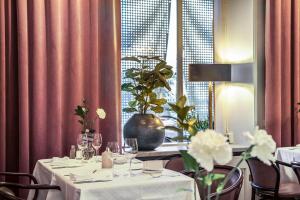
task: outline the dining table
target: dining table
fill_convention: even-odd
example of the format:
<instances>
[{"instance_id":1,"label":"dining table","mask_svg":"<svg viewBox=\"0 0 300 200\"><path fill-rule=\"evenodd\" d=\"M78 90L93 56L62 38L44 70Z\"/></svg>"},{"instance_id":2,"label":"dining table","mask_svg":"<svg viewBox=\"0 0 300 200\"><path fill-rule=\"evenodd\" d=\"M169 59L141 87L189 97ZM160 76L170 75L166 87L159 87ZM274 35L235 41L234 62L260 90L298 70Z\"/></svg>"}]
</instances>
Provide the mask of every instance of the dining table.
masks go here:
<instances>
[{"instance_id":1,"label":"dining table","mask_svg":"<svg viewBox=\"0 0 300 200\"><path fill-rule=\"evenodd\" d=\"M101 159L86 161L64 158L60 158L59 165L52 159L46 159L38 160L34 169L33 174L37 179L40 184L48 184L60 186L61 190L39 191L38 200L126 200L198 200L200 199L197 187L193 179L180 173L163 168L157 171L145 170L143 162L136 159L132 160L131 169L128 162L120 164L114 164L112 168L103 169ZM34 191L29 192L28 200L34 196Z\"/></svg>"},{"instance_id":2,"label":"dining table","mask_svg":"<svg viewBox=\"0 0 300 200\"><path fill-rule=\"evenodd\" d=\"M277 148L275 155L276 159L280 161L282 161L286 163L290 163L294 161L296 162L300 162L300 146L295 146L293 147L283 147ZM292 168L284 166L280 166L280 182L284 183L285 182L293 182L298 183L298 180L296 175Z\"/></svg>"}]
</instances>

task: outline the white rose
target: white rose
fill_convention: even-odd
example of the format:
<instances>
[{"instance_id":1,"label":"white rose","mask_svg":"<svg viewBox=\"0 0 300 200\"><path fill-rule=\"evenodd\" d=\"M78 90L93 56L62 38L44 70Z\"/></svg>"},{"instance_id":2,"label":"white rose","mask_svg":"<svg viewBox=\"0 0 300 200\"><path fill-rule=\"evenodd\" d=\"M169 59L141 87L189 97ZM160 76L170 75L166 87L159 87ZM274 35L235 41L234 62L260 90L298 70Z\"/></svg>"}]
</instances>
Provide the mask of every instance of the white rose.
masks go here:
<instances>
[{"instance_id":1,"label":"white rose","mask_svg":"<svg viewBox=\"0 0 300 200\"><path fill-rule=\"evenodd\" d=\"M223 165L229 162L232 158L232 149L228 142L227 143L227 138L223 136L223 134L215 132L216 131L211 130L207 130L204 132L199 132L194 136L191 138L191 142L189 145L188 153L195 158L200 165L200 166L204 168L208 171L212 171L214 166L214 162Z\"/></svg>"},{"instance_id":2,"label":"white rose","mask_svg":"<svg viewBox=\"0 0 300 200\"><path fill-rule=\"evenodd\" d=\"M105 111L103 110L105 109L100 108L99 107L96 111L97 114L100 119L105 119L106 115Z\"/></svg>"},{"instance_id":3,"label":"white rose","mask_svg":"<svg viewBox=\"0 0 300 200\"><path fill-rule=\"evenodd\" d=\"M271 135L268 135L266 131L264 130L259 130L257 126L256 129L253 134L249 133L250 132L245 133L246 137L248 137L250 140L250 144L254 146L253 147L250 154L251 154L252 157L256 157L263 162L268 165L272 165L270 161L274 162L276 160L273 154L275 152L276 148L276 144Z\"/></svg>"}]
</instances>

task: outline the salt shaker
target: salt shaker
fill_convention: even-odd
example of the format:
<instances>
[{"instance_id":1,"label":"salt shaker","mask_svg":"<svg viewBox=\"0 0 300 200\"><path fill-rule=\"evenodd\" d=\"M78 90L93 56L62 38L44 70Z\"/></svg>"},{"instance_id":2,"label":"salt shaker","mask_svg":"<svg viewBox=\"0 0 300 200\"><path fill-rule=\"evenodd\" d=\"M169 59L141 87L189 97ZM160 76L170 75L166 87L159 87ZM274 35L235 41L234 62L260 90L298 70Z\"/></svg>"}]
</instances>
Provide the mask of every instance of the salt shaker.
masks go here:
<instances>
[{"instance_id":1,"label":"salt shaker","mask_svg":"<svg viewBox=\"0 0 300 200\"><path fill-rule=\"evenodd\" d=\"M104 151L102 154L102 168L112 168L113 165L112 152L108 151Z\"/></svg>"},{"instance_id":2,"label":"salt shaker","mask_svg":"<svg viewBox=\"0 0 300 200\"><path fill-rule=\"evenodd\" d=\"M75 159L76 153L75 145L71 145L70 154L70 159Z\"/></svg>"}]
</instances>

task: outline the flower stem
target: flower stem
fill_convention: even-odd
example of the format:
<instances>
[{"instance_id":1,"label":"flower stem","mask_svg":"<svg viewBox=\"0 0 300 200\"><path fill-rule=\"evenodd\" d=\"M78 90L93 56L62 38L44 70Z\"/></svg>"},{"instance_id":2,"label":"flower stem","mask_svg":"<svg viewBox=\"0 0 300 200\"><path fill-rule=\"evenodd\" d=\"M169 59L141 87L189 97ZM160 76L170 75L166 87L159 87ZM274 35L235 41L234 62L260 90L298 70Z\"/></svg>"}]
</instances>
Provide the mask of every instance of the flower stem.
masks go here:
<instances>
[{"instance_id":1,"label":"flower stem","mask_svg":"<svg viewBox=\"0 0 300 200\"><path fill-rule=\"evenodd\" d=\"M220 192L217 193L217 195L216 200L219 200L220 193L222 192L226 184L229 180L233 174L238 168L243 161L246 160L247 160L249 152L251 152L251 150L253 147L254 146L250 146L246 151L242 153L242 157L238 163L236 165L229 173L226 177L223 182L219 183L223 185L222 186Z\"/></svg>"},{"instance_id":2,"label":"flower stem","mask_svg":"<svg viewBox=\"0 0 300 200\"><path fill-rule=\"evenodd\" d=\"M211 191L211 184L209 184L207 190L207 200L210 200L211 199L210 195Z\"/></svg>"}]
</instances>

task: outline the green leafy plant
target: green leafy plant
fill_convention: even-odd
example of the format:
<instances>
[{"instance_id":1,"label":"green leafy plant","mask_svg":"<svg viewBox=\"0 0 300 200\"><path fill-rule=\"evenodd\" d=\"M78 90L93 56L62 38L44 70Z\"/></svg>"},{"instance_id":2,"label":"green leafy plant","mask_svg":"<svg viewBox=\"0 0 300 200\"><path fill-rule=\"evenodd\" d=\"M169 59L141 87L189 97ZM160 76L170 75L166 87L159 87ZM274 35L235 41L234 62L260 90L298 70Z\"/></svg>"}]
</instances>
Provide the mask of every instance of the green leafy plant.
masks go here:
<instances>
[{"instance_id":1,"label":"green leafy plant","mask_svg":"<svg viewBox=\"0 0 300 200\"><path fill-rule=\"evenodd\" d=\"M82 105L77 105L74 111L75 111L74 115L76 115L80 117L81 118L77 121L82 125L82 133L89 132L91 132L92 133L96 131L93 129L93 125L95 121L97 118L101 119L105 119L106 115L105 110L101 108L97 108L96 113L97 116L93 119L89 119L88 115L89 113L89 108L88 108L86 100L83 100Z\"/></svg>"},{"instance_id":2,"label":"green leafy plant","mask_svg":"<svg viewBox=\"0 0 300 200\"><path fill-rule=\"evenodd\" d=\"M208 129L209 125L208 120L201 120L199 116L194 111L195 107L186 105L187 101L187 97L185 96L181 96L177 101L176 103L168 103L169 107L170 105L170 110L176 113L176 117L168 116L166 116L175 119L177 123L177 127L171 126L166 126L167 129L170 129L181 133L186 130L189 134L188 136L183 136L183 134L180 136L173 138L173 140L190 140L191 137L195 135L198 131L200 131Z\"/></svg>"},{"instance_id":3,"label":"green leafy plant","mask_svg":"<svg viewBox=\"0 0 300 200\"><path fill-rule=\"evenodd\" d=\"M169 128L179 132L181 132L184 130L186 130L192 136L196 134L197 132L197 128L196 130L195 125L197 121L197 119L193 117L189 117L189 111L190 113L193 109L194 111L194 106L190 106L186 105L187 100L186 96L181 96L177 101L176 103L168 103L172 111L176 113L177 117L170 117L175 119L177 123L177 127L167 127Z\"/></svg>"},{"instance_id":4,"label":"green leafy plant","mask_svg":"<svg viewBox=\"0 0 300 200\"><path fill-rule=\"evenodd\" d=\"M209 120L207 119L202 120L199 115L200 114L197 114L193 109L190 113L189 111L187 118L188 120L194 118L196 119L196 124L195 122L194 126L198 133L198 131L203 131L207 129L209 129Z\"/></svg>"},{"instance_id":5,"label":"green leafy plant","mask_svg":"<svg viewBox=\"0 0 300 200\"><path fill-rule=\"evenodd\" d=\"M130 81L126 83L122 84L121 89L123 91L129 92L133 95L134 99L129 102L127 107L122 110L128 113L134 112L138 112L141 114L146 114L150 110L156 113L162 113L164 110L163 105L167 103L167 100L164 98L159 98L155 91L158 88L165 88L170 91L171 89L169 83L166 81L173 76L172 66L167 65L166 61L163 60L157 56L152 57L146 56L134 56L130 57L125 57L121 60L137 62L138 66L137 68L130 68L125 71L125 79L130 79Z\"/></svg>"}]
</instances>

